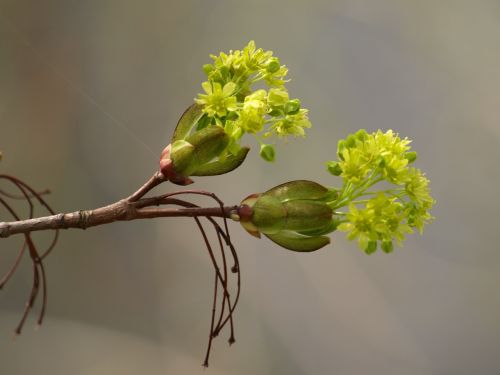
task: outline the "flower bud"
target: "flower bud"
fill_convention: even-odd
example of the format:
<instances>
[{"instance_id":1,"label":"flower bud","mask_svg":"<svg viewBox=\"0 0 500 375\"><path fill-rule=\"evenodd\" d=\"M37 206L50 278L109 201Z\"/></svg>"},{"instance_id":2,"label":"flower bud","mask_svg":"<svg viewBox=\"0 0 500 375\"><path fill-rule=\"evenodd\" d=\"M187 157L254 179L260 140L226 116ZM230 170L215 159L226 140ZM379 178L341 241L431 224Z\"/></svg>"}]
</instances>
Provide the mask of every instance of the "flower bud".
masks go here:
<instances>
[{"instance_id":1,"label":"flower bud","mask_svg":"<svg viewBox=\"0 0 500 375\"><path fill-rule=\"evenodd\" d=\"M268 64L267 65L266 69L269 73L273 73L277 72L280 68L280 62L278 58L274 57L270 59Z\"/></svg>"},{"instance_id":2,"label":"flower bud","mask_svg":"<svg viewBox=\"0 0 500 375\"><path fill-rule=\"evenodd\" d=\"M265 160L269 162L273 162L275 159L275 150L273 146L269 144L262 144L260 148L260 150L259 155Z\"/></svg>"},{"instance_id":3,"label":"flower bud","mask_svg":"<svg viewBox=\"0 0 500 375\"><path fill-rule=\"evenodd\" d=\"M337 152L337 156L338 154L339 159L343 161L344 159L343 152L346 147L346 141L343 139L342 139L338 141Z\"/></svg>"},{"instance_id":4,"label":"flower bud","mask_svg":"<svg viewBox=\"0 0 500 375\"><path fill-rule=\"evenodd\" d=\"M382 241L381 246L382 250L386 253L391 253L393 250L393 242L391 241Z\"/></svg>"},{"instance_id":5,"label":"flower bud","mask_svg":"<svg viewBox=\"0 0 500 375\"><path fill-rule=\"evenodd\" d=\"M329 238L323 235L336 229L332 224L333 211L322 199L331 194L328 189L312 181L299 180L286 183L278 186L260 195L253 195L245 199L240 206L239 212L241 224L251 235L258 236L262 233L279 245L288 249L296 251L314 251L329 243Z\"/></svg>"},{"instance_id":6,"label":"flower bud","mask_svg":"<svg viewBox=\"0 0 500 375\"><path fill-rule=\"evenodd\" d=\"M360 129L355 133L355 137L362 142L366 140L368 136L368 134L365 129Z\"/></svg>"},{"instance_id":7,"label":"flower bud","mask_svg":"<svg viewBox=\"0 0 500 375\"><path fill-rule=\"evenodd\" d=\"M342 172L342 170L338 162L334 161L331 161L327 163L327 168L330 173L335 176L339 176Z\"/></svg>"},{"instance_id":8,"label":"flower bud","mask_svg":"<svg viewBox=\"0 0 500 375\"><path fill-rule=\"evenodd\" d=\"M221 126L211 124L207 122L207 116L203 114L203 105L195 104L187 109L181 117L174 132L171 145L167 146L160 156L160 171L172 182L183 185L193 182L187 176L202 176L215 175L227 173L238 167L245 160L249 147L243 147L230 151L226 150L230 141L230 137Z\"/></svg>"},{"instance_id":9,"label":"flower bud","mask_svg":"<svg viewBox=\"0 0 500 375\"><path fill-rule=\"evenodd\" d=\"M365 253L369 255L375 252L377 248L377 241L368 241L364 249Z\"/></svg>"},{"instance_id":10,"label":"flower bud","mask_svg":"<svg viewBox=\"0 0 500 375\"><path fill-rule=\"evenodd\" d=\"M289 115L297 114L299 111L301 107L301 103L300 100L296 99L292 99L286 103L284 109L285 109L285 113Z\"/></svg>"},{"instance_id":11,"label":"flower bud","mask_svg":"<svg viewBox=\"0 0 500 375\"><path fill-rule=\"evenodd\" d=\"M406 152L405 156L408 161L409 164L414 162L417 158L417 153L414 151L409 151L411 152Z\"/></svg>"},{"instance_id":12,"label":"flower bud","mask_svg":"<svg viewBox=\"0 0 500 375\"><path fill-rule=\"evenodd\" d=\"M203 64L203 69L204 73L208 76L211 72L215 70L214 66L211 64L205 64L204 66Z\"/></svg>"}]
</instances>

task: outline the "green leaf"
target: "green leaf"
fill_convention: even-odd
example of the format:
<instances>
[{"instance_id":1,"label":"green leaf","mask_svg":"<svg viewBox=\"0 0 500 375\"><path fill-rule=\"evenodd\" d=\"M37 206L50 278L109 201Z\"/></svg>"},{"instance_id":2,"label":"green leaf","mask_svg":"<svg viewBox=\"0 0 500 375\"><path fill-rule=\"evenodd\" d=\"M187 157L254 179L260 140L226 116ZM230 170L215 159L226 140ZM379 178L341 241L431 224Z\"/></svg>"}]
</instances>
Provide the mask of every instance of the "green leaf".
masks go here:
<instances>
[{"instance_id":1,"label":"green leaf","mask_svg":"<svg viewBox=\"0 0 500 375\"><path fill-rule=\"evenodd\" d=\"M189 107L185 111L180 118L178 122L172 139L172 143L178 140L185 139L189 134L193 128L203 115L203 106L198 104L194 104Z\"/></svg>"},{"instance_id":2,"label":"green leaf","mask_svg":"<svg viewBox=\"0 0 500 375\"><path fill-rule=\"evenodd\" d=\"M333 210L325 203L312 200L294 200L283 203L283 204L287 214L286 219L286 223L284 229L296 231L313 230L323 229L332 222Z\"/></svg>"},{"instance_id":3,"label":"green leaf","mask_svg":"<svg viewBox=\"0 0 500 375\"><path fill-rule=\"evenodd\" d=\"M199 166L209 162L223 152L229 143L229 138L224 129L218 126L211 126L195 132L186 139L190 143L195 147L195 153L197 160Z\"/></svg>"},{"instance_id":4,"label":"green leaf","mask_svg":"<svg viewBox=\"0 0 500 375\"><path fill-rule=\"evenodd\" d=\"M192 173L192 176L208 176L219 175L227 173L235 169L241 165L245 159L250 149L247 147L243 147L234 155L230 155L223 160L219 160L205 164L201 166Z\"/></svg>"},{"instance_id":5,"label":"green leaf","mask_svg":"<svg viewBox=\"0 0 500 375\"><path fill-rule=\"evenodd\" d=\"M195 168L193 155L194 151L194 146L190 143L184 140L178 140L172 143L171 153L170 157L171 157L173 163L174 169L179 174L187 176L186 172L188 172L194 168Z\"/></svg>"},{"instance_id":6,"label":"green leaf","mask_svg":"<svg viewBox=\"0 0 500 375\"><path fill-rule=\"evenodd\" d=\"M325 235L331 233L335 231L339 225L339 221L334 219L330 221L328 225L322 228L318 229L306 230L302 230L297 233L308 236L318 236Z\"/></svg>"},{"instance_id":7,"label":"green leaf","mask_svg":"<svg viewBox=\"0 0 500 375\"><path fill-rule=\"evenodd\" d=\"M256 201L252 208L252 222L262 233L269 234L273 234L285 229L286 221L286 210L282 203L275 197L263 194Z\"/></svg>"},{"instance_id":8,"label":"green leaf","mask_svg":"<svg viewBox=\"0 0 500 375\"><path fill-rule=\"evenodd\" d=\"M293 232L283 231L273 234L265 234L268 238L280 246L285 248L289 250L300 252L311 252L319 249L325 246L330 243L330 238L325 236L311 237L300 235Z\"/></svg>"},{"instance_id":9,"label":"green leaf","mask_svg":"<svg viewBox=\"0 0 500 375\"><path fill-rule=\"evenodd\" d=\"M189 176L195 172L205 164L210 162L224 151L228 144L229 138L222 128L218 126L211 126L203 129L192 134L185 140L178 140L172 143L171 157L175 172L184 176Z\"/></svg>"},{"instance_id":10,"label":"green leaf","mask_svg":"<svg viewBox=\"0 0 500 375\"><path fill-rule=\"evenodd\" d=\"M315 182L307 180L296 180L279 185L271 189L264 193L264 195L272 196L283 202L292 200L303 199L307 199L311 200L323 198L328 192L327 188Z\"/></svg>"}]
</instances>

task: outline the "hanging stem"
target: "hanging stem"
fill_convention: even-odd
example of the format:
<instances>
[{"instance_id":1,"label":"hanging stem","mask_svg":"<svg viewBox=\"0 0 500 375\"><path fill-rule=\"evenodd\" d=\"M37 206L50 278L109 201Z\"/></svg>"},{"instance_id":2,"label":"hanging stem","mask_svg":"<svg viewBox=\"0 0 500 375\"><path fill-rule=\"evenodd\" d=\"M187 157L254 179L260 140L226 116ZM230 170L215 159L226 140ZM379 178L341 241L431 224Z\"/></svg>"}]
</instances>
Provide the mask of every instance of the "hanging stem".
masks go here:
<instances>
[{"instance_id":1,"label":"hanging stem","mask_svg":"<svg viewBox=\"0 0 500 375\"><path fill-rule=\"evenodd\" d=\"M58 239L59 230L73 228L85 229L118 221L126 221L167 217L193 217L201 233L215 271L214 292L209 339L204 363L207 367L213 339L219 334L229 320L230 328L229 344L234 343L233 313L239 300L241 284L240 266L236 251L231 241L227 220L237 211L237 206L227 206L213 193L201 190L190 190L176 191L151 197L145 197L151 190L168 180L162 173L156 172L146 183L128 197L106 206L95 209L56 214L42 197L48 191L38 192L22 181L10 175L0 175L0 180L6 180L13 184L21 194L15 194L0 190L0 203L11 215L15 221L0 222L0 238L22 233L25 239L11 268L0 280L0 289L10 280L24 255L28 253L32 262L33 276L32 287L21 318L15 330L16 334L20 334L28 316L34 305L40 290L42 294L42 304L37 321L41 325L45 314L47 302L47 289L46 276L43 260L54 247ZM55 231L53 240L45 251L40 253L31 236L31 232L49 230ZM200 219L204 217L207 219L215 230L221 254L222 271ZM217 207L203 207L175 197L179 195L199 195L209 197L217 203ZM228 247L233 260L231 272L236 274L237 279L236 294L233 302L229 289L229 276L225 251ZM26 201L28 208L28 218L23 220L8 202L6 198ZM51 214L47 216L34 217L36 202ZM224 223L222 227L216 220L217 216L222 218ZM218 300L219 284L222 288L222 298ZM216 319L218 301L221 306Z\"/></svg>"}]
</instances>

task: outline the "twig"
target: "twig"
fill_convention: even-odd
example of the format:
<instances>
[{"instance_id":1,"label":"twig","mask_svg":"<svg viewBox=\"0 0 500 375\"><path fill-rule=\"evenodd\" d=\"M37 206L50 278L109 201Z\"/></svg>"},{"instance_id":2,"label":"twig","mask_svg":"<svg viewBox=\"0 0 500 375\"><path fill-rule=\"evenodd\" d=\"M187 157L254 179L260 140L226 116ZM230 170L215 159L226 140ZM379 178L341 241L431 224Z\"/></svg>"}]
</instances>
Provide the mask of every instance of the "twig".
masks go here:
<instances>
[{"instance_id":1,"label":"twig","mask_svg":"<svg viewBox=\"0 0 500 375\"><path fill-rule=\"evenodd\" d=\"M0 289L4 286L14 273L27 249L32 262L33 272L32 288L21 319L15 331L19 335L29 313L33 307L40 288L42 293L42 304L37 323L42 324L47 302L47 288L45 271L43 261L54 247L58 239L59 230L73 228L85 229L118 221L126 221L167 217L193 217L201 233L215 272L214 293L211 315L210 334L203 366L207 366L213 338L217 336L228 321L230 322L230 345L234 342L233 312L239 300L241 278L238 257L231 241L227 220L237 214L238 206L227 206L213 193L200 190L190 190L176 191L151 197L144 197L155 187L168 180L162 173L157 172L135 192L128 197L106 206L95 209L56 214L41 196L47 191L37 192L21 180L9 175L0 175L0 179L7 180L17 188L21 195L17 195L0 190L0 203L16 221L0 222L0 237L7 237L17 234L23 234L25 238L23 245L10 269L4 277L0 279ZM222 273L200 218L206 218L212 225L216 233L221 253ZM49 230L55 230L53 241L45 251L40 254L31 236L31 232ZM235 298L233 302L228 288L228 276L224 242L230 250L234 263L230 271L237 274L237 288ZM203 207L174 197L181 195L200 195L209 197L217 202L218 207ZM4 198L25 200L29 208L29 218L22 220L15 210ZM51 215L34 218L35 202L39 202ZM218 319L216 320L218 286L219 282L222 287L221 305ZM213 218L221 217L224 222L223 227ZM170 207L173 205L181 207Z\"/></svg>"}]
</instances>

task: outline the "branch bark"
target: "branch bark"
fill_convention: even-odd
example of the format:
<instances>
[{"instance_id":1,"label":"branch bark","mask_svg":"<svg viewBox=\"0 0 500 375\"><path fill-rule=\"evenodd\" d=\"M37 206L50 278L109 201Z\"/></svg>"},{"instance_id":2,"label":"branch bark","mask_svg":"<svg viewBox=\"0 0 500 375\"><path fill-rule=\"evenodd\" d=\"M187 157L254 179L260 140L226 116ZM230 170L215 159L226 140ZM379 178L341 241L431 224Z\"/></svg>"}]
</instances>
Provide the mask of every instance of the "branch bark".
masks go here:
<instances>
[{"instance_id":1,"label":"branch bark","mask_svg":"<svg viewBox=\"0 0 500 375\"><path fill-rule=\"evenodd\" d=\"M170 196L184 194L199 194L212 196L213 194L201 191L191 190L185 192L179 191L148 198L142 198L152 189L167 179L158 171L142 186L134 193L128 197L106 206L90 210L83 210L67 213L62 213L41 217L9 222L0 222L0 237L5 238L15 234L28 233L36 231L65 229L74 228L85 229L90 227L102 225L118 221L126 221L164 217L224 217L229 218L237 212L237 206L210 207L189 207L185 205L185 201L173 198ZM153 206L178 205L185 207L177 208L154 207Z\"/></svg>"}]
</instances>

